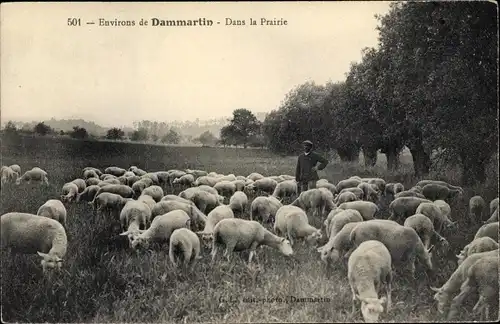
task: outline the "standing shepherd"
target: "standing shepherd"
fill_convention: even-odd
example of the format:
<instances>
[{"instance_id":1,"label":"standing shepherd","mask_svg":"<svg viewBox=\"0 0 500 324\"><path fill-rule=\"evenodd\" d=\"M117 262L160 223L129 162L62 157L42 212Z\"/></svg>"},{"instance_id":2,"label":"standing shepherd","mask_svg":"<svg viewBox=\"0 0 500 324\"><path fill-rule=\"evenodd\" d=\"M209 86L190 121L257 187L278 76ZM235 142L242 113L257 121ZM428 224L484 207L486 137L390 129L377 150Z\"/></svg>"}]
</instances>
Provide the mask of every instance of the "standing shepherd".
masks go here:
<instances>
[{"instance_id":1,"label":"standing shepherd","mask_svg":"<svg viewBox=\"0 0 500 324\"><path fill-rule=\"evenodd\" d=\"M304 153L300 154L298 158L295 177L297 184L298 195L303 191L315 188L316 186L316 182L319 178L316 170L323 170L326 166L328 164L328 160L312 150L313 146L312 142L308 140L303 142L304 146ZM317 162L321 163L317 166L315 166L319 163Z\"/></svg>"}]
</instances>

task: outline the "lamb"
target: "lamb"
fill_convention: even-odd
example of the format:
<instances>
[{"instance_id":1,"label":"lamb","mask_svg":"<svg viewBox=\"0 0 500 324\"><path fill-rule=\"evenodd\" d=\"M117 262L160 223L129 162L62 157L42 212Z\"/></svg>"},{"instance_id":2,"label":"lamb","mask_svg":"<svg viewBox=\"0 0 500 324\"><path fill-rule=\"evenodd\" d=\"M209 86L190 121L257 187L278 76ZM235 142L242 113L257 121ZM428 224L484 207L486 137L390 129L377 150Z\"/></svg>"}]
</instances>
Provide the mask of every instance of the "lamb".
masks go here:
<instances>
[{"instance_id":1,"label":"lamb","mask_svg":"<svg viewBox=\"0 0 500 324\"><path fill-rule=\"evenodd\" d=\"M480 196L475 196L471 197L469 201L469 217L472 222L477 223L478 221L482 222L487 207L486 204L485 200Z\"/></svg>"},{"instance_id":2,"label":"lamb","mask_svg":"<svg viewBox=\"0 0 500 324\"><path fill-rule=\"evenodd\" d=\"M25 181L29 183L29 184L33 181L38 182L36 183L44 184L49 187L48 177L47 176L47 172L37 167L35 167L30 170L26 171L22 176L17 178L16 183L18 186L21 182Z\"/></svg>"},{"instance_id":3,"label":"lamb","mask_svg":"<svg viewBox=\"0 0 500 324\"><path fill-rule=\"evenodd\" d=\"M172 183L173 185L177 184L181 186L190 186L194 183L195 179L193 175L191 174L186 174L178 178L174 179Z\"/></svg>"},{"instance_id":4,"label":"lamb","mask_svg":"<svg viewBox=\"0 0 500 324\"><path fill-rule=\"evenodd\" d=\"M362 222L363 218L359 212L359 211L352 209L348 209L346 210L341 210L341 212L335 214L327 226L326 231L328 238L332 237L338 234L346 224L351 223L358 222Z\"/></svg>"},{"instance_id":5,"label":"lamb","mask_svg":"<svg viewBox=\"0 0 500 324\"><path fill-rule=\"evenodd\" d=\"M224 180L215 184L213 188L221 195L228 198L233 195L236 190L236 188L235 184L230 181Z\"/></svg>"},{"instance_id":6,"label":"lamb","mask_svg":"<svg viewBox=\"0 0 500 324\"><path fill-rule=\"evenodd\" d=\"M193 269L198 259L201 259L200 252L200 241L197 235L193 232L187 228L178 228L173 231L170 237L169 252L169 258L172 263L174 267L177 267L176 257L181 253L183 258L182 262L184 266L188 264L191 271Z\"/></svg>"},{"instance_id":7,"label":"lamb","mask_svg":"<svg viewBox=\"0 0 500 324\"><path fill-rule=\"evenodd\" d=\"M396 263L407 261L410 266L412 276L415 278L415 258L417 258L426 266L427 270L432 271L433 269L430 250L425 248L421 240L413 228L402 226L392 221L384 220L370 220L359 223L351 232L350 239L354 246L359 246L362 242L370 240L377 240L381 242L387 247L391 254L392 261Z\"/></svg>"},{"instance_id":8,"label":"lamb","mask_svg":"<svg viewBox=\"0 0 500 324\"><path fill-rule=\"evenodd\" d=\"M147 195L151 196L156 202L162 201L161 200L164 194L163 190L160 186L154 185L148 187L143 190L142 191L141 195Z\"/></svg>"},{"instance_id":9,"label":"lamb","mask_svg":"<svg viewBox=\"0 0 500 324\"><path fill-rule=\"evenodd\" d=\"M445 200L453 198L462 193L461 189L451 189L445 186L433 183L432 183L425 185L422 189L422 194L428 199L433 200L431 201L440 200Z\"/></svg>"},{"instance_id":10,"label":"lamb","mask_svg":"<svg viewBox=\"0 0 500 324\"><path fill-rule=\"evenodd\" d=\"M122 176L128 170L114 166L113 166L106 168L104 171L105 174L109 174L113 175L117 177Z\"/></svg>"},{"instance_id":11,"label":"lamb","mask_svg":"<svg viewBox=\"0 0 500 324\"><path fill-rule=\"evenodd\" d=\"M366 183L362 182L364 183L360 183L357 188L361 189L363 192L363 194L362 199L367 201L376 202L380 199L378 192L374 190L371 184Z\"/></svg>"},{"instance_id":12,"label":"lamb","mask_svg":"<svg viewBox=\"0 0 500 324\"><path fill-rule=\"evenodd\" d=\"M18 176L22 175L21 174L21 167L17 164L13 164L8 167L19 175Z\"/></svg>"},{"instance_id":13,"label":"lamb","mask_svg":"<svg viewBox=\"0 0 500 324\"><path fill-rule=\"evenodd\" d=\"M279 208L276 214L276 220L274 226L274 230L277 235L283 235L289 240L292 248L296 239L305 239L304 243L315 243L322 238L321 230L309 225L307 215L301 208L295 206L287 205Z\"/></svg>"},{"instance_id":14,"label":"lamb","mask_svg":"<svg viewBox=\"0 0 500 324\"><path fill-rule=\"evenodd\" d=\"M36 253L42 258L41 263L44 274L50 269L60 269L67 250L67 239L66 232L62 224L53 219L39 216L27 213L11 212L0 216L1 244L2 249L8 249L15 253L32 254Z\"/></svg>"},{"instance_id":15,"label":"lamb","mask_svg":"<svg viewBox=\"0 0 500 324\"><path fill-rule=\"evenodd\" d=\"M124 232L119 235L128 236L130 248L134 240L139 234L139 230L145 230L148 223L149 225L151 218L151 209L147 205L139 201L131 200L127 201L120 213L120 222Z\"/></svg>"},{"instance_id":16,"label":"lamb","mask_svg":"<svg viewBox=\"0 0 500 324\"><path fill-rule=\"evenodd\" d=\"M389 220L400 220L404 221L406 218L415 214L418 207L421 203L431 203L432 201L416 197L400 197L392 201L389 206L390 213Z\"/></svg>"},{"instance_id":17,"label":"lamb","mask_svg":"<svg viewBox=\"0 0 500 324\"><path fill-rule=\"evenodd\" d=\"M267 178L257 179L259 180L254 181L254 183L248 186L247 187L248 190L254 190L258 193L263 192L270 194L272 194L279 183L275 180L268 177Z\"/></svg>"},{"instance_id":18,"label":"lamb","mask_svg":"<svg viewBox=\"0 0 500 324\"><path fill-rule=\"evenodd\" d=\"M142 176L146 174L147 172L135 166L131 166L129 169L129 171L133 172L134 174L138 176Z\"/></svg>"},{"instance_id":19,"label":"lamb","mask_svg":"<svg viewBox=\"0 0 500 324\"><path fill-rule=\"evenodd\" d=\"M322 192L320 189L315 188L302 192L297 199L290 204L290 205L299 207L307 211L313 209L313 216L320 216L321 213L325 208L326 201Z\"/></svg>"},{"instance_id":20,"label":"lamb","mask_svg":"<svg viewBox=\"0 0 500 324\"><path fill-rule=\"evenodd\" d=\"M103 192L97 195L96 195L94 199L90 204L92 204L97 213L103 213L107 211L111 215L116 212L120 212L128 200L129 201L133 199L129 198L124 198L120 195L108 192Z\"/></svg>"},{"instance_id":21,"label":"lamb","mask_svg":"<svg viewBox=\"0 0 500 324\"><path fill-rule=\"evenodd\" d=\"M331 262L336 263L342 256L347 256L354 247L350 239L350 234L352 230L363 222L352 222L344 225L340 231L334 236L330 233L329 240L324 246L317 248L317 250L320 254L322 261L327 265Z\"/></svg>"},{"instance_id":22,"label":"lamb","mask_svg":"<svg viewBox=\"0 0 500 324\"><path fill-rule=\"evenodd\" d=\"M435 184L449 188L451 190L457 190L461 192L463 195L463 190L462 188L458 186L454 186L448 183L443 181L433 180L421 180L414 186L422 188L426 186L424 185L431 184Z\"/></svg>"},{"instance_id":23,"label":"lamb","mask_svg":"<svg viewBox=\"0 0 500 324\"><path fill-rule=\"evenodd\" d=\"M249 179L253 181L256 181L264 178L264 176L258 173L252 173L246 177L248 178L246 179Z\"/></svg>"},{"instance_id":24,"label":"lamb","mask_svg":"<svg viewBox=\"0 0 500 324\"><path fill-rule=\"evenodd\" d=\"M165 201L161 201L155 204L152 210L152 217L155 218L156 216L164 214L177 209L185 211L189 215L191 219L191 226L199 227L205 224L208 217L202 213L196 206L194 203L190 202L188 204L178 201L170 200Z\"/></svg>"},{"instance_id":25,"label":"lamb","mask_svg":"<svg viewBox=\"0 0 500 324\"><path fill-rule=\"evenodd\" d=\"M288 240L284 238L277 236L266 229L262 225L256 221L246 220L236 218L222 219L215 227L214 230L212 245L212 264L213 266L219 247L226 246L225 254L229 263L231 253L235 251L250 250L248 262L249 264L256 252L256 250L259 246L266 245L278 250L285 256L289 256L293 254L293 250Z\"/></svg>"},{"instance_id":26,"label":"lamb","mask_svg":"<svg viewBox=\"0 0 500 324\"><path fill-rule=\"evenodd\" d=\"M229 206L233 211L234 212L238 212L241 216L245 210L248 203L248 199L246 194L245 193L241 191L236 191L231 197L229 202Z\"/></svg>"},{"instance_id":27,"label":"lamb","mask_svg":"<svg viewBox=\"0 0 500 324\"><path fill-rule=\"evenodd\" d=\"M64 201L71 202L76 199L79 191L78 187L75 183L71 182L68 182L63 185L62 189L62 193L60 196L61 201Z\"/></svg>"},{"instance_id":28,"label":"lamb","mask_svg":"<svg viewBox=\"0 0 500 324\"><path fill-rule=\"evenodd\" d=\"M272 194L273 197L280 199L286 198L290 198L295 195L297 194L297 183L293 180L285 180L285 181L278 183L275 188L273 193Z\"/></svg>"},{"instance_id":29,"label":"lamb","mask_svg":"<svg viewBox=\"0 0 500 324\"><path fill-rule=\"evenodd\" d=\"M267 197L259 196L254 199L251 204L250 211L250 220L256 220L254 219L260 220L264 223L270 222L274 222L275 216L279 208L283 206L281 202L275 198L271 196Z\"/></svg>"},{"instance_id":30,"label":"lamb","mask_svg":"<svg viewBox=\"0 0 500 324\"><path fill-rule=\"evenodd\" d=\"M343 180L339 182L338 183L336 186L337 191L339 191L339 192L346 188L355 188L362 182L360 179L352 178L348 178L350 179Z\"/></svg>"},{"instance_id":31,"label":"lamb","mask_svg":"<svg viewBox=\"0 0 500 324\"><path fill-rule=\"evenodd\" d=\"M55 199L51 199L47 201L39 208L36 215L46 217L56 220L66 229L66 224L67 212L65 207L61 201Z\"/></svg>"},{"instance_id":32,"label":"lamb","mask_svg":"<svg viewBox=\"0 0 500 324\"><path fill-rule=\"evenodd\" d=\"M493 213L489 219L484 222L485 224L489 224L494 222L498 222L499 221L498 214L498 209L496 209Z\"/></svg>"},{"instance_id":33,"label":"lamb","mask_svg":"<svg viewBox=\"0 0 500 324\"><path fill-rule=\"evenodd\" d=\"M94 178L98 178L99 180L99 176L95 170L91 169L88 169L83 171L83 178L86 180Z\"/></svg>"},{"instance_id":34,"label":"lamb","mask_svg":"<svg viewBox=\"0 0 500 324\"><path fill-rule=\"evenodd\" d=\"M230 218L234 218L234 212L228 205L222 205L215 208L208 214L203 231L196 233L201 236L204 243L207 247L211 240L213 235L214 228L217 223L223 219Z\"/></svg>"},{"instance_id":35,"label":"lamb","mask_svg":"<svg viewBox=\"0 0 500 324\"><path fill-rule=\"evenodd\" d=\"M150 227L146 230L139 230L139 235L133 238L132 244L132 249L136 249L140 248L147 249L152 241L162 243L169 242L171 235L176 229L183 228L191 229L191 218L184 210L172 210L172 211L156 217L153 220Z\"/></svg>"},{"instance_id":36,"label":"lamb","mask_svg":"<svg viewBox=\"0 0 500 324\"><path fill-rule=\"evenodd\" d=\"M415 212L417 214L422 214L426 216L433 222L434 226L438 232L442 232L443 226L448 230L456 228L456 222L453 222L443 216L439 207L432 203L421 203L417 208Z\"/></svg>"},{"instance_id":37,"label":"lamb","mask_svg":"<svg viewBox=\"0 0 500 324\"><path fill-rule=\"evenodd\" d=\"M414 229L420 238L424 245L424 247L427 251L431 245L431 240L435 235L440 243L441 242L446 248L450 247L448 241L437 232L435 231L433 223L428 217L422 214L417 214L407 218L404 222L404 226L409 227Z\"/></svg>"},{"instance_id":38,"label":"lamb","mask_svg":"<svg viewBox=\"0 0 500 324\"><path fill-rule=\"evenodd\" d=\"M85 180L81 179L76 179L71 181L71 183L73 183L77 185L78 189L78 193L80 193L84 191L86 187L86 183Z\"/></svg>"},{"instance_id":39,"label":"lamb","mask_svg":"<svg viewBox=\"0 0 500 324\"><path fill-rule=\"evenodd\" d=\"M206 176L202 176L198 178L197 178L193 184L194 186L205 185L212 187L218 182L218 179L214 177Z\"/></svg>"},{"instance_id":40,"label":"lamb","mask_svg":"<svg viewBox=\"0 0 500 324\"><path fill-rule=\"evenodd\" d=\"M357 201L358 199L354 193L347 191L349 192L344 192L338 195L335 200L336 204L341 204L346 202L350 202Z\"/></svg>"},{"instance_id":41,"label":"lamb","mask_svg":"<svg viewBox=\"0 0 500 324\"><path fill-rule=\"evenodd\" d=\"M132 198L134 195L133 189L125 185L111 184L103 186L102 186L96 194L96 197L100 195L101 193L105 192L117 194L123 197L124 198Z\"/></svg>"},{"instance_id":42,"label":"lamb","mask_svg":"<svg viewBox=\"0 0 500 324\"><path fill-rule=\"evenodd\" d=\"M434 298L438 303L438 313L444 314L452 296L458 292L462 286L466 286L469 284L463 285L469 276L469 272L475 263L482 259L488 259L492 257L498 257L499 249L491 251L478 253L471 255L461 263L442 287L438 288L434 287L430 287L435 293ZM498 285L498 276L496 279L496 283L490 283L488 279L485 283L490 284L492 288ZM457 310L455 309L448 314L448 318L453 318ZM490 271L496 275L498 275L498 269ZM498 287L496 292L496 298L498 298ZM496 263L498 264L498 258Z\"/></svg>"},{"instance_id":43,"label":"lamb","mask_svg":"<svg viewBox=\"0 0 500 324\"><path fill-rule=\"evenodd\" d=\"M490 202L489 208L490 206L490 215L491 215L496 211L498 210L499 204L499 199L498 197L494 199Z\"/></svg>"},{"instance_id":44,"label":"lamb","mask_svg":"<svg viewBox=\"0 0 500 324\"><path fill-rule=\"evenodd\" d=\"M438 200L434 201L434 203L440 210L444 218L447 218L451 220L451 208L449 204L443 200Z\"/></svg>"},{"instance_id":45,"label":"lamb","mask_svg":"<svg viewBox=\"0 0 500 324\"><path fill-rule=\"evenodd\" d=\"M86 186L98 185L101 181L100 179L93 177L91 178L89 178L85 180Z\"/></svg>"},{"instance_id":46,"label":"lamb","mask_svg":"<svg viewBox=\"0 0 500 324\"><path fill-rule=\"evenodd\" d=\"M379 210L378 206L375 203L367 201L355 201L351 202L346 202L339 205L339 208L345 210L350 209L357 210L363 218L363 220L370 220L374 218L374 216Z\"/></svg>"},{"instance_id":47,"label":"lamb","mask_svg":"<svg viewBox=\"0 0 500 324\"><path fill-rule=\"evenodd\" d=\"M402 191L393 196L395 197L393 198L408 197L415 197L423 199L426 199L426 197L422 194L418 192L409 190L405 191Z\"/></svg>"},{"instance_id":48,"label":"lamb","mask_svg":"<svg viewBox=\"0 0 500 324\"><path fill-rule=\"evenodd\" d=\"M352 313L355 313L355 300L361 301L361 311L365 322L373 323L378 321L379 316L383 311L383 304L386 304L386 312L390 311L391 303L392 277L392 268L391 254L384 244L375 240L368 240L360 244L351 254L348 261L348 279L352 293ZM379 298L380 287L382 283L385 287L386 296Z\"/></svg>"},{"instance_id":49,"label":"lamb","mask_svg":"<svg viewBox=\"0 0 500 324\"><path fill-rule=\"evenodd\" d=\"M495 222L483 225L479 228L475 235L474 240L478 238L487 236L498 242L499 222Z\"/></svg>"},{"instance_id":50,"label":"lamb","mask_svg":"<svg viewBox=\"0 0 500 324\"><path fill-rule=\"evenodd\" d=\"M341 194L345 192L351 192L355 195L357 200L359 200L363 199L364 194L363 190L357 187L353 188L346 188L341 190L340 193Z\"/></svg>"},{"instance_id":51,"label":"lamb","mask_svg":"<svg viewBox=\"0 0 500 324\"><path fill-rule=\"evenodd\" d=\"M473 254L495 250L499 249L499 244L491 238L486 236L487 237L481 237L474 240L470 243L466 245L459 255L455 255L458 259L458 266L469 256Z\"/></svg>"},{"instance_id":52,"label":"lamb","mask_svg":"<svg viewBox=\"0 0 500 324\"><path fill-rule=\"evenodd\" d=\"M2 186L6 184L7 183L17 183L17 181L19 174L16 172L11 168L6 166L2 166L1 171L1 184Z\"/></svg>"}]
</instances>

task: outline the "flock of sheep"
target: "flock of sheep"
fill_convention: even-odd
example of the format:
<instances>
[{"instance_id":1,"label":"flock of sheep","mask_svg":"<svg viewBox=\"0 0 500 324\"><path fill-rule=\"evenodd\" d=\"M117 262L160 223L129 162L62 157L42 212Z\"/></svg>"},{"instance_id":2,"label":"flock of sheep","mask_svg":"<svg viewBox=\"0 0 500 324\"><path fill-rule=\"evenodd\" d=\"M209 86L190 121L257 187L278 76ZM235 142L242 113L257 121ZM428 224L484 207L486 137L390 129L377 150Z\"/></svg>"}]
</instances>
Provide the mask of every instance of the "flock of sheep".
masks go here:
<instances>
[{"instance_id":1,"label":"flock of sheep","mask_svg":"<svg viewBox=\"0 0 500 324\"><path fill-rule=\"evenodd\" d=\"M360 301L363 318L367 322L376 322L383 311L390 312L393 270L407 267L415 279L417 258L429 274L433 271L432 253L434 249L448 250L447 233L458 226L451 218L450 200L464 194L462 189L442 181L423 180L406 190L401 183L387 183L381 178L362 178L354 176L334 184L325 179L317 180L316 188L297 194L297 184L293 176L285 175L265 177L255 172L247 176L225 175L198 170L176 170L147 172L132 165L128 170L110 166L103 171L93 167L83 168L81 177L64 184L59 199L50 199L38 209L37 215L12 211L1 216L1 246L20 253L39 254L44 272L61 268L68 242L66 234L67 216L65 205L85 202L91 205L100 217L121 222L120 235L127 237L130 249L145 249L153 242L168 243L170 260L174 266L192 268L201 257L203 249L211 249L212 265L222 248L229 263L233 251L249 251L248 263L258 259L257 247L268 246L288 257L294 253L293 248L300 239L309 246L317 245L326 235L327 243L317 248L320 258L326 265L339 264L346 266L348 281L352 291L354 313L356 301ZM477 232L473 241L467 244L460 253L456 270L441 288L433 288L440 313L448 312L449 321L456 316L464 299L475 289L480 296L473 310L487 319L490 305L498 305L498 261L498 197L490 202L489 209L483 198L476 196L469 200L469 215L472 221L483 224ZM48 185L47 173L38 167L22 174L19 165L1 168L1 187L8 183L37 182ZM385 220L378 205L382 197L391 200L389 207L390 215ZM324 223L320 229L310 225L308 214ZM175 189L182 190L178 195L164 193ZM386 294L380 298L382 285ZM249 206L249 197L255 197Z\"/></svg>"}]
</instances>

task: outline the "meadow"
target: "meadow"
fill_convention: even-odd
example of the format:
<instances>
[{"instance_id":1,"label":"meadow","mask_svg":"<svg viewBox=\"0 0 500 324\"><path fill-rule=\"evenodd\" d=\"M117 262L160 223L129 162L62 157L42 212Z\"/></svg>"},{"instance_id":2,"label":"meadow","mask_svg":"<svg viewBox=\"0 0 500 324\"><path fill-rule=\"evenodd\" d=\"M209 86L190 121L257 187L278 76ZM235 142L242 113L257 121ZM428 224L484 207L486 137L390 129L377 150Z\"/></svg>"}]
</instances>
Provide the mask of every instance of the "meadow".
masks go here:
<instances>
[{"instance_id":1,"label":"meadow","mask_svg":"<svg viewBox=\"0 0 500 324\"><path fill-rule=\"evenodd\" d=\"M246 254L234 256L230 265L221 257L214 267L210 266L210 251L202 250L203 257L191 274L174 270L168 260L167 247L141 252L130 251L122 241L113 238L115 234L104 220L97 218L91 207L84 203L68 205L68 250L61 274L50 279L43 276L38 256L10 256L2 252L1 302L2 322L218 322L345 322L362 321L361 311L351 314L351 294L345 270L341 267L326 269L320 262L319 255L314 247L298 245L293 258L285 258L276 251L266 247L258 251L260 267L246 267ZM49 173L50 187L40 187L33 185L3 186L0 197L0 214L14 211L34 213L47 199L58 198L63 184L81 176L83 167L91 166L103 169L112 165L127 168L132 165L150 171L191 168L245 176L255 171L265 175L294 174L296 157L277 156L265 150L250 150L229 148L175 147L125 143L79 141L63 139L23 138L17 143L1 143L1 165L19 164L24 171L38 165ZM452 218L460 223L458 231L445 234L451 245L450 253L433 258L436 274L432 279L422 275L416 280L399 275L395 276L392 295L393 306L390 314L382 314L381 320L391 322L412 322L445 320L438 314L429 285L441 286L456 267L456 255L472 238L480 225L471 225L467 219L467 202L470 197L477 194L483 196L487 202L498 196L497 160L492 165L488 183L465 189L465 195L452 203ZM381 177L388 182L402 182L407 188L420 180L413 176L411 157L406 153L400 156L401 166L397 172L387 173L385 156L380 155L376 167L366 169L361 163L343 163L334 159L319 175L334 183L353 175ZM443 171L434 171L428 178L445 180L458 185L460 170L450 167ZM473 320L471 309L477 299L471 298L465 305L460 320ZM323 220L311 218L311 223L318 227ZM381 203L384 214L387 209L387 200ZM164 194L173 192L168 188Z\"/></svg>"}]
</instances>

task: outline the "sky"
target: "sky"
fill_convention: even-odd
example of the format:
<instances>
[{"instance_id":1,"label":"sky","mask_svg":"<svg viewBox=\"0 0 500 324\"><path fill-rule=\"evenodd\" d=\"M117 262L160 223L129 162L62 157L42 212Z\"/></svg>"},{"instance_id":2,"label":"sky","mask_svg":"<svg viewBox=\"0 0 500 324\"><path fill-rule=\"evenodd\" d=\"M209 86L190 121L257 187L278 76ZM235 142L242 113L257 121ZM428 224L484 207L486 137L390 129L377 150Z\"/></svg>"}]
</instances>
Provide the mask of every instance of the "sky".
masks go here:
<instances>
[{"instance_id":1,"label":"sky","mask_svg":"<svg viewBox=\"0 0 500 324\"><path fill-rule=\"evenodd\" d=\"M0 102L2 124L10 119L27 121L55 118L81 118L94 121L102 126L129 125L138 120L178 121L227 117L237 108L245 108L255 112L268 112L278 108L285 95L297 85L310 81L321 84L345 80L351 62L361 60L361 48L377 46L376 14L386 14L389 10L389 1L308 2L157 3L1 3ZM167 20L207 18L214 21L213 26L151 26L152 18ZM99 26L99 18L107 20L135 20L135 26ZM287 20L287 26L260 26L260 18ZM245 26L225 25L226 19L245 20ZM67 26L70 17L80 18L81 26ZM149 26L138 26L141 18L148 22ZM256 19L258 26L249 25L250 18Z\"/></svg>"}]
</instances>

